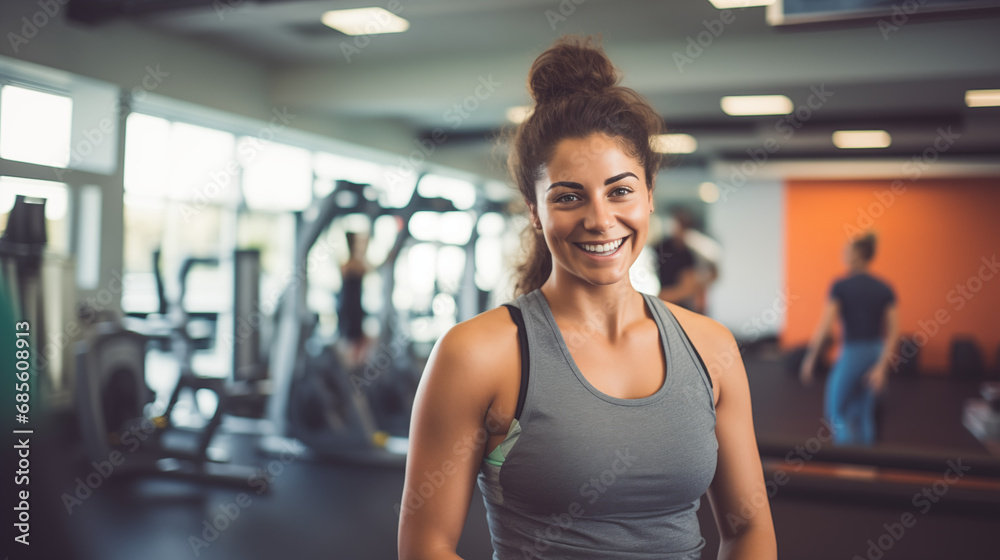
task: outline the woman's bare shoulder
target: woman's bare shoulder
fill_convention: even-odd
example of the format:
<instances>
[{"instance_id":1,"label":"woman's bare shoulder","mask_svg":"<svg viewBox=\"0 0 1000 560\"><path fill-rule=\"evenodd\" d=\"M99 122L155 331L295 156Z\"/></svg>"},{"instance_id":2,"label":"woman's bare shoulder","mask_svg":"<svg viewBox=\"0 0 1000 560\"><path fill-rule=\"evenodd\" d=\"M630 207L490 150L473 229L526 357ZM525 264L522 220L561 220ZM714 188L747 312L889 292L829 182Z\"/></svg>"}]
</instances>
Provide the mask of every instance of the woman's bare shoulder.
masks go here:
<instances>
[{"instance_id":1,"label":"woman's bare shoulder","mask_svg":"<svg viewBox=\"0 0 1000 560\"><path fill-rule=\"evenodd\" d=\"M495 391L505 376L518 367L519 361L517 330L508 310L502 306L485 312L451 327L437 342L428 362L428 370L457 384L489 392Z\"/></svg>"},{"instance_id":2,"label":"woman's bare shoulder","mask_svg":"<svg viewBox=\"0 0 1000 560\"><path fill-rule=\"evenodd\" d=\"M506 308L501 306L484 312L472 318L457 324L450 329L443 338L443 344L457 345L462 347L480 357L499 351L509 350L517 344L517 328L511 317L510 313Z\"/></svg>"},{"instance_id":3,"label":"woman's bare shoulder","mask_svg":"<svg viewBox=\"0 0 1000 560\"><path fill-rule=\"evenodd\" d=\"M678 320L689 336L695 336L713 338L731 338L732 336L728 328L717 321L709 317L690 310L673 303L661 300L668 308Z\"/></svg>"}]
</instances>

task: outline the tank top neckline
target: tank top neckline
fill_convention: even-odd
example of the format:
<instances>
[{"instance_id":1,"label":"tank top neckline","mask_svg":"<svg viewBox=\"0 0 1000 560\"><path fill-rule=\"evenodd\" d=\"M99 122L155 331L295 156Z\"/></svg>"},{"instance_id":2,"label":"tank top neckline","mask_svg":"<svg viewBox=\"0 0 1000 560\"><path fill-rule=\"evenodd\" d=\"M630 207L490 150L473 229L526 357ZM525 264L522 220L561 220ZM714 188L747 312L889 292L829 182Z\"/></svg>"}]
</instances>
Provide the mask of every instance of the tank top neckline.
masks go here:
<instances>
[{"instance_id":1,"label":"tank top neckline","mask_svg":"<svg viewBox=\"0 0 1000 560\"><path fill-rule=\"evenodd\" d=\"M657 391L650 395L643 397L630 399L616 397L602 392L589 382L577 365L560 330L545 296L540 289L535 289L534 294L548 322L553 334L567 363L579 382L593 394L602 400L616 405L629 406L640 406L653 404L663 399L666 394L673 379L672 355L670 349L670 344L662 318L656 307L656 302L652 301L652 296L639 292L642 296L646 306L650 311L657 326L661 345L664 353L665 367L665 378Z\"/></svg>"}]
</instances>

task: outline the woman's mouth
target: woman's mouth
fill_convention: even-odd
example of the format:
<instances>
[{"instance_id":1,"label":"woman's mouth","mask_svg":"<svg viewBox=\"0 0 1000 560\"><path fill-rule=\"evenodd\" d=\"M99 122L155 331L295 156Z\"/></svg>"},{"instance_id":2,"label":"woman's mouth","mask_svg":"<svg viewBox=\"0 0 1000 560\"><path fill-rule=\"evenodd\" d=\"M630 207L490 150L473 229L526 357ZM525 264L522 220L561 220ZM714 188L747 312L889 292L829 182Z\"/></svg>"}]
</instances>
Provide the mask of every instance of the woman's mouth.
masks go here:
<instances>
[{"instance_id":1,"label":"woman's mouth","mask_svg":"<svg viewBox=\"0 0 1000 560\"><path fill-rule=\"evenodd\" d=\"M629 236L625 236L625 237L612 241L601 244L581 243L574 243L576 246L589 255L599 257L606 257L616 254Z\"/></svg>"}]
</instances>

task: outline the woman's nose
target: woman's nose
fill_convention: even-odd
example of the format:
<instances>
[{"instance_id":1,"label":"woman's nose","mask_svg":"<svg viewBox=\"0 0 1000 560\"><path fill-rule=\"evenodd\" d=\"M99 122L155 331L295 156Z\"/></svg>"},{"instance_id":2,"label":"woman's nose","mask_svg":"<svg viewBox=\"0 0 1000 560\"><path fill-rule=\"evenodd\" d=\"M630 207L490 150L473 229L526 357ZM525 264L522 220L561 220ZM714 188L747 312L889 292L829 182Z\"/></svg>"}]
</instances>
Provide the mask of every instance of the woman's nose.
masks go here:
<instances>
[{"instance_id":1,"label":"woman's nose","mask_svg":"<svg viewBox=\"0 0 1000 560\"><path fill-rule=\"evenodd\" d=\"M597 200L588 205L587 212L584 221L584 228L588 230L601 232L602 233L613 227L614 219L606 201L602 200Z\"/></svg>"}]
</instances>

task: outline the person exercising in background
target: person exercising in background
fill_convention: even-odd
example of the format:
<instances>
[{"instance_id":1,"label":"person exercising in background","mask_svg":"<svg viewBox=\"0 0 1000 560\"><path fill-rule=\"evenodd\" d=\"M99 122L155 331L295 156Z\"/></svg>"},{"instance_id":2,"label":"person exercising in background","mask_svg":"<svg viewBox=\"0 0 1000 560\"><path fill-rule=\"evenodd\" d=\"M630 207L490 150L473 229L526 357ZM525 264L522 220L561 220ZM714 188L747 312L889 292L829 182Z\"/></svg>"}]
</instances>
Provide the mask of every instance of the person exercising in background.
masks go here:
<instances>
[{"instance_id":1,"label":"person exercising in background","mask_svg":"<svg viewBox=\"0 0 1000 560\"><path fill-rule=\"evenodd\" d=\"M848 274L834 283L830 291L830 297L801 366L800 377L805 385L811 383L817 355L836 317L842 320L843 344L838 359L828 377L825 390L824 413L833 428L834 443L842 445L872 445L875 439L875 413L876 397L886 385L888 366L897 341L897 318L896 299L893 289L886 283L869 273L869 266L875 254L876 240L874 234L868 233L848 244L844 256L848 269Z\"/></svg>"},{"instance_id":2,"label":"person exercising in background","mask_svg":"<svg viewBox=\"0 0 1000 560\"><path fill-rule=\"evenodd\" d=\"M708 289L719 277L719 264L722 259L722 248L718 242L698 229L692 227L685 230L684 235L684 243L692 253L694 257L696 276L698 287L694 297L694 311L703 314L708 314Z\"/></svg>"},{"instance_id":3,"label":"person exercising in background","mask_svg":"<svg viewBox=\"0 0 1000 560\"><path fill-rule=\"evenodd\" d=\"M364 357L368 344L368 340L362 328L365 314L362 304L362 288L364 276L373 269L366 257L368 238L366 234L358 232L345 232L350 258L340 267L342 286L337 298L338 329L341 339L347 343L348 358L350 365L360 363Z\"/></svg>"},{"instance_id":4,"label":"person exercising in background","mask_svg":"<svg viewBox=\"0 0 1000 560\"><path fill-rule=\"evenodd\" d=\"M698 305L698 297L704 287L700 279L696 265L696 256L685 240L686 234L693 224L693 217L685 209L675 209L671 214L674 223L672 236L663 239L656 247L656 253L658 265L658 272L661 288L659 295L660 299L679 305L687 309L701 313L704 311Z\"/></svg>"}]
</instances>

